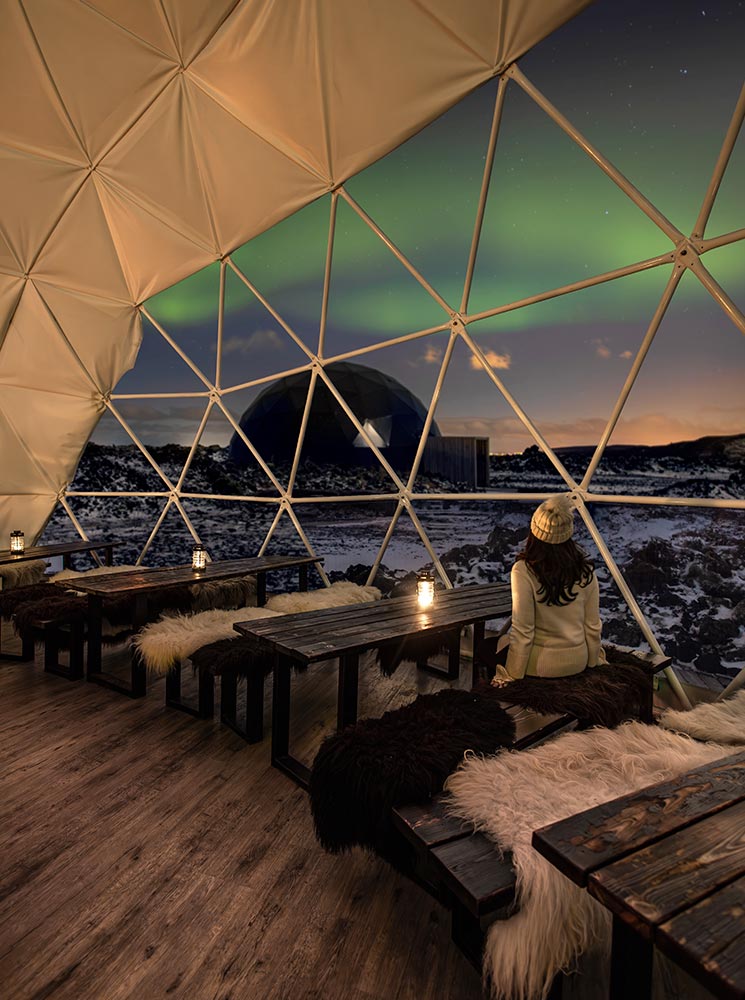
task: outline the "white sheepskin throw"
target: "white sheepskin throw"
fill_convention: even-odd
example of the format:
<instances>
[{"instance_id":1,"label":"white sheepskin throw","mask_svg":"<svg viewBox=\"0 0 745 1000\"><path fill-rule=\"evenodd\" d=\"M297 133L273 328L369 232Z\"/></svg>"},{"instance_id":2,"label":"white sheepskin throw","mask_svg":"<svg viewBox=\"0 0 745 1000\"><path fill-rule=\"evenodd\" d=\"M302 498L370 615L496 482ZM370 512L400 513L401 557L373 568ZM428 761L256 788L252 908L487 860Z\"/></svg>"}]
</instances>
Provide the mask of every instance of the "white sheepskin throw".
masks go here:
<instances>
[{"instance_id":1,"label":"white sheepskin throw","mask_svg":"<svg viewBox=\"0 0 745 1000\"><path fill-rule=\"evenodd\" d=\"M512 851L517 885L518 912L509 919L495 922L489 929L484 956L484 980L490 982L493 996L502 1000L537 1000L545 997L558 970L570 971L581 952L610 946L610 915L587 891L573 884L530 846L534 830L630 792L667 779L733 752L729 747L699 743L655 726L632 722L611 730L600 728L565 734L546 744L523 752L506 751L488 759L470 755L445 785L452 798L451 811L491 837L503 852Z\"/></svg>"},{"instance_id":2,"label":"white sheepskin throw","mask_svg":"<svg viewBox=\"0 0 745 1000\"><path fill-rule=\"evenodd\" d=\"M348 581L339 581L327 587L305 592L298 591L276 595L267 600L266 607L274 611L285 614L316 610L333 607L365 603L380 600L382 595L380 589L369 586L361 586Z\"/></svg>"},{"instance_id":3,"label":"white sheepskin throw","mask_svg":"<svg viewBox=\"0 0 745 1000\"><path fill-rule=\"evenodd\" d=\"M147 669L158 675L164 675L179 662L189 657L191 653L203 646L221 639L239 637L233 628L235 622L278 616L277 612L264 608L253 607L227 610L213 610L191 615L177 615L165 617L141 630L132 641L140 651Z\"/></svg>"},{"instance_id":4,"label":"white sheepskin throw","mask_svg":"<svg viewBox=\"0 0 745 1000\"><path fill-rule=\"evenodd\" d=\"M28 560L28 561L0 566L0 579L3 589L9 590L18 587L33 585L44 582L46 570L49 564L43 560Z\"/></svg>"},{"instance_id":5,"label":"white sheepskin throw","mask_svg":"<svg viewBox=\"0 0 745 1000\"><path fill-rule=\"evenodd\" d=\"M669 709L662 713L659 722L667 729L682 733L699 740L711 740L718 743L745 744L745 689L722 701L710 703L700 703L691 710L681 711Z\"/></svg>"}]
</instances>

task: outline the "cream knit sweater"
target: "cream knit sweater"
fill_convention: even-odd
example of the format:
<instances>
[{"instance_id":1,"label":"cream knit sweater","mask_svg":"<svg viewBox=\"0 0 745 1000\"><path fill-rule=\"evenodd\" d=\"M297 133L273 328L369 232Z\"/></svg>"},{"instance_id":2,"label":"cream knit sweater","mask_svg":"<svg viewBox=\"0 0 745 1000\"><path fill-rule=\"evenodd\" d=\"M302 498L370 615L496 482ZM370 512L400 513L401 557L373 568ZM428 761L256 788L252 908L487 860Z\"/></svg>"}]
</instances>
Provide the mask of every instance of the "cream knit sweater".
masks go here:
<instances>
[{"instance_id":1,"label":"cream knit sweater","mask_svg":"<svg viewBox=\"0 0 745 1000\"><path fill-rule=\"evenodd\" d=\"M520 560L512 567L511 578L512 602L512 622L509 639L510 645L505 670L513 680L526 675L550 677L571 675L606 661L600 642L599 591L595 574L585 587L575 586L576 598L569 604L558 606L541 603L538 598L539 582L524 560Z\"/></svg>"}]
</instances>

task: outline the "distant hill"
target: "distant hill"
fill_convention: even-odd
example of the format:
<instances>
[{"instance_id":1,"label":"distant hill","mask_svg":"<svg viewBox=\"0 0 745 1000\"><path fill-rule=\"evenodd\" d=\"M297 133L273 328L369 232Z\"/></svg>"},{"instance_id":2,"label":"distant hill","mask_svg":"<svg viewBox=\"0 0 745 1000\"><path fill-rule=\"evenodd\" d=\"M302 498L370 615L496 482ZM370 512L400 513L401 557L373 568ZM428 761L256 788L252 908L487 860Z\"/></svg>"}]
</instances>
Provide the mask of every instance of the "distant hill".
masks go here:
<instances>
[{"instance_id":1,"label":"distant hill","mask_svg":"<svg viewBox=\"0 0 745 1000\"><path fill-rule=\"evenodd\" d=\"M706 436L691 441L673 442L668 444L651 446L639 445L608 445L604 451L607 456L651 458L675 458L696 462L713 460L734 463L745 460L745 434L723 436ZM592 455L595 449L594 445L565 446L555 449L557 454Z\"/></svg>"}]
</instances>

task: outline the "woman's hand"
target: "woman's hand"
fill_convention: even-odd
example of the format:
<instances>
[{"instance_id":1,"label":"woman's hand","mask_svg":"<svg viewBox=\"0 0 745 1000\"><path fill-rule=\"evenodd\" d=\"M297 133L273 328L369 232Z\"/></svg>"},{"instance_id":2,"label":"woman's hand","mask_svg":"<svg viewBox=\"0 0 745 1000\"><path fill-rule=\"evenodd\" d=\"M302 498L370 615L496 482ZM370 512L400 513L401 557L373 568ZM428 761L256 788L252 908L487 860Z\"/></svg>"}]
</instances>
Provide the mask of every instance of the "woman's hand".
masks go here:
<instances>
[{"instance_id":1,"label":"woman's hand","mask_svg":"<svg viewBox=\"0 0 745 1000\"><path fill-rule=\"evenodd\" d=\"M490 684L495 687L505 687L515 679L510 676L504 667L498 665L496 673Z\"/></svg>"}]
</instances>

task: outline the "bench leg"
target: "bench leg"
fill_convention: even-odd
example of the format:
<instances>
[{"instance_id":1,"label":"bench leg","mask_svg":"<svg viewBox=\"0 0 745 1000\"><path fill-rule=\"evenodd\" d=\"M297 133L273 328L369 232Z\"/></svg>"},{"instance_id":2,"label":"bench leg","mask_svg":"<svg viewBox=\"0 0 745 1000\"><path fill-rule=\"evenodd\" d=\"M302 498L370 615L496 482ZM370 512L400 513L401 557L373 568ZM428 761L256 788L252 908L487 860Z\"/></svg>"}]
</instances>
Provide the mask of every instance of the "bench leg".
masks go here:
<instances>
[{"instance_id":1,"label":"bench leg","mask_svg":"<svg viewBox=\"0 0 745 1000\"><path fill-rule=\"evenodd\" d=\"M451 917L451 936L453 941L475 968L480 972L482 965L482 958L484 943L484 934L479 920L458 903L454 901Z\"/></svg>"},{"instance_id":2,"label":"bench leg","mask_svg":"<svg viewBox=\"0 0 745 1000\"><path fill-rule=\"evenodd\" d=\"M72 625L70 635L69 664L69 680L81 680L84 676L84 660L85 628L82 622Z\"/></svg>"},{"instance_id":3,"label":"bench leg","mask_svg":"<svg viewBox=\"0 0 745 1000\"><path fill-rule=\"evenodd\" d=\"M237 713L237 676L234 674L223 674L221 678L221 720L232 728L236 725Z\"/></svg>"},{"instance_id":4,"label":"bench leg","mask_svg":"<svg viewBox=\"0 0 745 1000\"><path fill-rule=\"evenodd\" d=\"M339 664L337 722L339 732L348 725L354 724L357 720L358 688L359 654L351 653L340 657Z\"/></svg>"},{"instance_id":5,"label":"bench leg","mask_svg":"<svg viewBox=\"0 0 745 1000\"><path fill-rule=\"evenodd\" d=\"M650 676L645 687L643 699L640 708L640 722L651 724L654 722L654 714L653 710L654 702L654 678Z\"/></svg>"},{"instance_id":6,"label":"bench leg","mask_svg":"<svg viewBox=\"0 0 745 1000\"><path fill-rule=\"evenodd\" d=\"M168 707L179 709L183 708L181 700L181 679L182 665L179 661L165 674L165 702Z\"/></svg>"},{"instance_id":7,"label":"bench leg","mask_svg":"<svg viewBox=\"0 0 745 1000\"><path fill-rule=\"evenodd\" d=\"M200 670L198 681L198 717L204 719L212 719L214 714L215 686L215 682L214 675L206 670Z\"/></svg>"},{"instance_id":8,"label":"bench leg","mask_svg":"<svg viewBox=\"0 0 745 1000\"><path fill-rule=\"evenodd\" d=\"M248 743L259 743L263 738L264 683L264 670L259 667L248 674L246 681L246 725L245 737Z\"/></svg>"}]
</instances>

